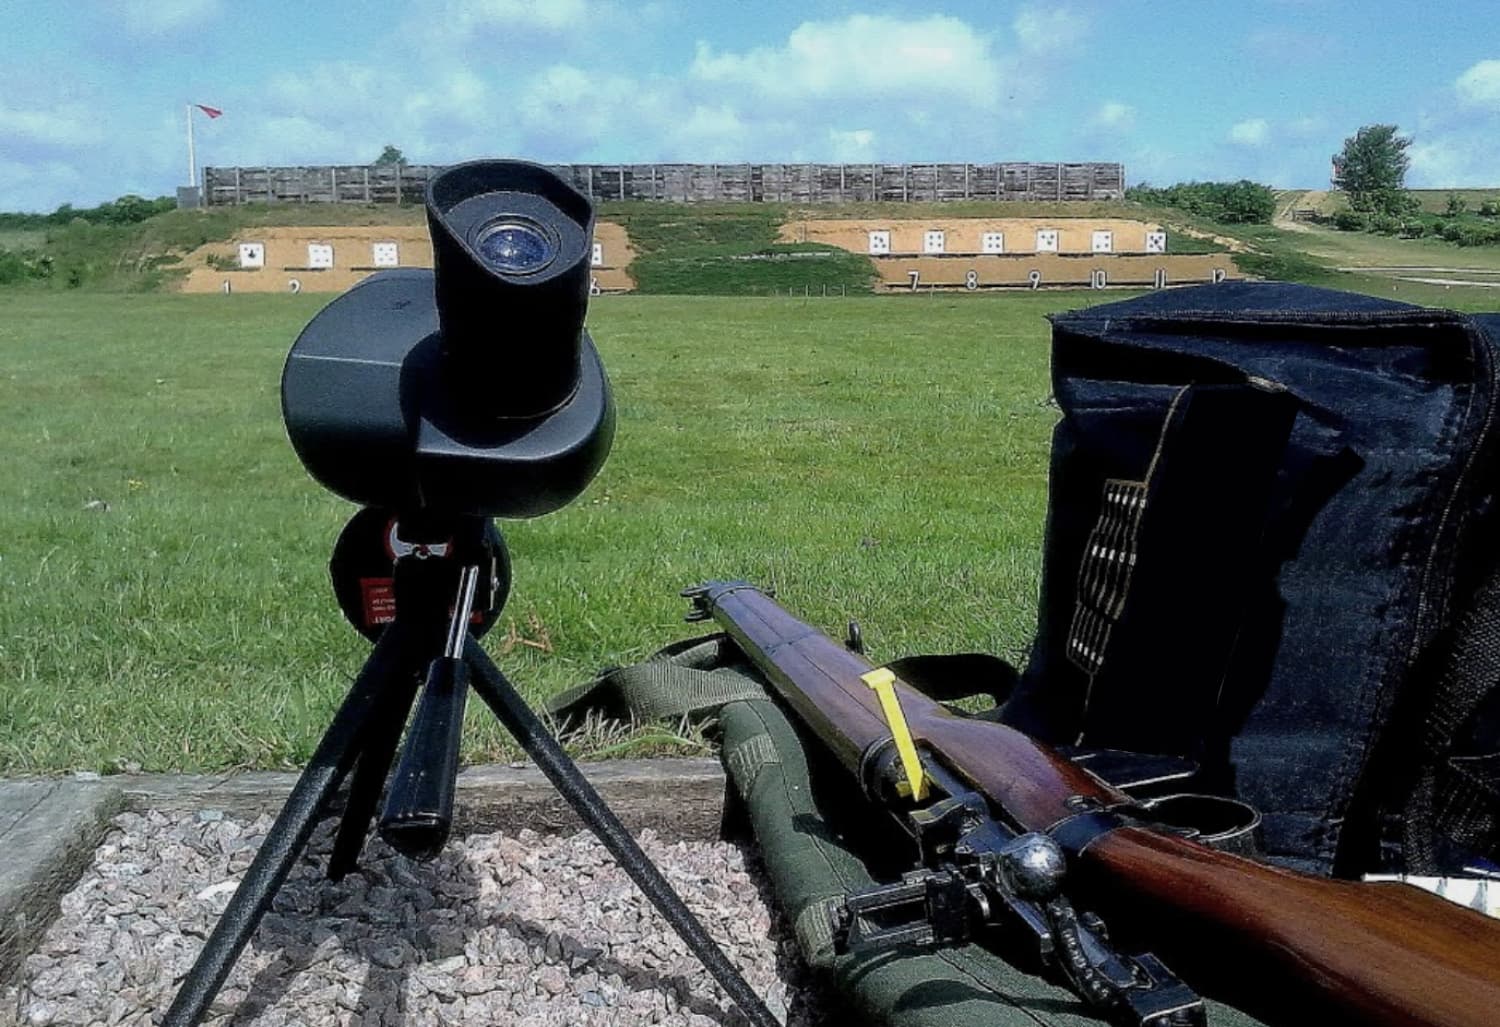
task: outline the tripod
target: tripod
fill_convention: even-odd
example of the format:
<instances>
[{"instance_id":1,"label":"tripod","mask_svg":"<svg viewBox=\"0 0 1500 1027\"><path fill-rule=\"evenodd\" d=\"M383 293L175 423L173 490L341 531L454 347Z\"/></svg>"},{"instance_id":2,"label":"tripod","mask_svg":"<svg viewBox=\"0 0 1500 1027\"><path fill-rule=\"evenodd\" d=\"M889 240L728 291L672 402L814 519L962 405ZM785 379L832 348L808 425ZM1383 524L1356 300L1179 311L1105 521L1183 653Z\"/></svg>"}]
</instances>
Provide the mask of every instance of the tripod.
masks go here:
<instances>
[{"instance_id":1,"label":"tripod","mask_svg":"<svg viewBox=\"0 0 1500 1027\"><path fill-rule=\"evenodd\" d=\"M347 800L328 865L329 876L337 880L355 868L383 790L387 793L379 827L383 838L404 855L430 859L445 845L451 820L465 697L471 686L646 896L662 914L755 1027L775 1027L778 1022L472 635L475 596L481 584L490 590L490 610L503 606L509 578L496 573L504 546L486 518L456 517L416 524L416 543L403 545L394 558L395 615L379 634L374 647L163 1019L164 1027L194 1027L210 1005L341 783L353 770ZM384 787L414 701L418 707L388 789ZM402 541L412 543L406 520L401 520Z\"/></svg>"}]
</instances>

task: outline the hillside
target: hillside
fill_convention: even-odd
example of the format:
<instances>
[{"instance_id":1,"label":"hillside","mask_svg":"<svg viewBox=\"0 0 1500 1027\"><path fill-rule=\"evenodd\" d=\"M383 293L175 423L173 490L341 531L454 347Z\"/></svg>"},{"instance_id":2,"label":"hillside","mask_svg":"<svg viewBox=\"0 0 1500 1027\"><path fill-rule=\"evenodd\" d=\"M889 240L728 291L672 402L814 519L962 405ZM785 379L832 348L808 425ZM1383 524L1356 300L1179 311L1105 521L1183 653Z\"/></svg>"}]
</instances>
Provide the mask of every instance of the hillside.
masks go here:
<instances>
[{"instance_id":1,"label":"hillside","mask_svg":"<svg viewBox=\"0 0 1500 1027\"><path fill-rule=\"evenodd\" d=\"M1277 221L1272 226L1224 225L1198 219L1175 210L1126 201L1070 204L979 201L932 204L851 205L602 203L597 216L624 228L635 251L629 270L639 292L663 294L763 294L790 289L870 291L876 272L865 255L813 242L782 242L781 226L805 218L883 218L1067 217L1126 218L1162 224L1168 233L1170 254L1232 252L1242 273L1396 296L1424 303L1444 304L1454 288L1486 296L1500 278L1500 247L1460 247L1435 238L1409 239L1344 232L1289 220L1290 211L1309 205L1320 210L1337 207L1343 199L1312 191L1280 194ZM11 229L0 234L0 283L41 289L84 288L118 291L151 291L177 288L190 269L184 259L200 246L229 242L255 228L309 226L384 226L410 233L425 223L422 208L411 206L336 204L220 207L204 211L171 211L134 225L102 225L79 222L43 229ZM1422 193L1424 207L1447 203L1447 190ZM1473 205L1500 194L1500 190L1472 190L1464 193ZM23 273L45 263L46 276Z\"/></svg>"}]
</instances>

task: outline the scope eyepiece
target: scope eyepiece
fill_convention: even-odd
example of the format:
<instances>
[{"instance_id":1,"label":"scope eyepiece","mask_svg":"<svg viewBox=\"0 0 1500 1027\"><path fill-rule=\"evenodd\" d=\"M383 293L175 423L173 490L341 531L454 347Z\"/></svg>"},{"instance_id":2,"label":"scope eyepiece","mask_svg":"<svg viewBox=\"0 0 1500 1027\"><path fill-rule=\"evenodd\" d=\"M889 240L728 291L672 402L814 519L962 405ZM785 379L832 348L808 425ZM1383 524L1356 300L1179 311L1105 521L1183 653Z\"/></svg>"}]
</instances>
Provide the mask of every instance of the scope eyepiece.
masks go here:
<instances>
[{"instance_id":1,"label":"scope eyepiece","mask_svg":"<svg viewBox=\"0 0 1500 1027\"><path fill-rule=\"evenodd\" d=\"M541 227L527 219L518 216L502 215L480 229L476 241L475 248L490 267L499 273L520 275L531 274L544 270L553 262L558 252L558 242Z\"/></svg>"},{"instance_id":2,"label":"scope eyepiece","mask_svg":"<svg viewBox=\"0 0 1500 1027\"><path fill-rule=\"evenodd\" d=\"M332 490L357 502L406 512L429 511L498 516L536 516L571 502L599 470L613 438L613 407L602 364L583 326L589 294L593 212L589 199L547 168L524 161L474 161L447 169L429 180L426 203L434 258L433 271L410 269L375 273L319 312L294 344L282 376L283 413L293 446L311 474Z\"/></svg>"}]
</instances>

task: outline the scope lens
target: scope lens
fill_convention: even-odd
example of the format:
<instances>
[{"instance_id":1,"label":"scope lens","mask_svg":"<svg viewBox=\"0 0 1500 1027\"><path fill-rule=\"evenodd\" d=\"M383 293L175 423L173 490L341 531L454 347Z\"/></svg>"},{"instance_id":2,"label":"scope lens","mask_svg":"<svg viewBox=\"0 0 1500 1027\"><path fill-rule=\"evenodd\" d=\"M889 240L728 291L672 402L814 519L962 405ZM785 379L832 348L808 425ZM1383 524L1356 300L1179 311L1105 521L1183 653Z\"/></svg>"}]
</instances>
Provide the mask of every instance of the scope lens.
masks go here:
<instances>
[{"instance_id":1,"label":"scope lens","mask_svg":"<svg viewBox=\"0 0 1500 1027\"><path fill-rule=\"evenodd\" d=\"M505 218L488 225L480 232L477 243L479 254L492 269L506 274L529 274L542 270L554 260L557 254L557 245L540 227L528 221L515 218Z\"/></svg>"}]
</instances>

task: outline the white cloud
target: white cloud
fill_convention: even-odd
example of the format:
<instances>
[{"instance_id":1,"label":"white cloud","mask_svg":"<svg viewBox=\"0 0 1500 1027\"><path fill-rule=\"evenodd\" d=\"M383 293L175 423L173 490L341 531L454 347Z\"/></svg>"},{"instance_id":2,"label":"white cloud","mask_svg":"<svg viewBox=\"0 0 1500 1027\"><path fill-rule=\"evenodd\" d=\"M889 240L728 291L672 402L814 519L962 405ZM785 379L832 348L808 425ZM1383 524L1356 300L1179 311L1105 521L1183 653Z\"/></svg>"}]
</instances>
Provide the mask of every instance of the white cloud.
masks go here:
<instances>
[{"instance_id":1,"label":"white cloud","mask_svg":"<svg viewBox=\"0 0 1500 1027\"><path fill-rule=\"evenodd\" d=\"M1137 112L1133 106L1117 101L1110 100L1102 104L1089 122L1096 127L1118 132L1128 131L1134 127Z\"/></svg>"},{"instance_id":2,"label":"white cloud","mask_svg":"<svg viewBox=\"0 0 1500 1027\"><path fill-rule=\"evenodd\" d=\"M234 106L234 131L224 130L216 143L211 134L222 130L219 123L203 126L209 163L345 163L371 160L386 143L398 145L411 161L449 160L468 155L494 152L497 138L492 126L496 110L488 83L463 65L417 77L359 62L342 61L316 65L299 72L276 74L253 96Z\"/></svg>"},{"instance_id":3,"label":"white cloud","mask_svg":"<svg viewBox=\"0 0 1500 1027\"><path fill-rule=\"evenodd\" d=\"M1461 101L1476 106L1489 107L1500 110L1500 60L1490 59L1478 62L1465 71L1455 82L1455 89Z\"/></svg>"},{"instance_id":4,"label":"white cloud","mask_svg":"<svg viewBox=\"0 0 1500 1027\"><path fill-rule=\"evenodd\" d=\"M230 81L211 100L230 116L197 125L198 163L233 165L345 163L370 160L387 144L399 145L410 161L441 163L483 155L523 156L546 161L818 161L1023 159L1034 155L1027 123L1077 56L1089 22L1068 8L1024 7L992 31L973 21L927 13L841 16L792 24L765 46L700 43L694 50L661 52L661 34L652 27L682 11L658 2L630 5L611 0L433 0L431 9L405 14L381 39L358 53L330 45L329 60L312 66L278 63L262 78ZM180 106L142 136L119 133L80 107L48 111L48 103L22 103L9 91L0 103L0 159L35 169L54 159L93 173L91 181L161 193L185 176ZM223 0L132 0L133 7L111 8L124 37L124 11L132 11L138 33L168 34L229 8ZM1075 137L1094 131L1099 150L1114 150L1135 112L1112 99L1099 108L1099 125L1078 118ZM59 178L55 187L30 174L22 196L29 205L98 199ZM650 72L637 58L651 53Z\"/></svg>"},{"instance_id":5,"label":"white cloud","mask_svg":"<svg viewBox=\"0 0 1500 1027\"><path fill-rule=\"evenodd\" d=\"M1329 63L1331 57L1342 57L1344 42L1317 30L1282 26L1257 29L1246 38L1244 48L1256 63L1280 66L1315 65Z\"/></svg>"},{"instance_id":6,"label":"white cloud","mask_svg":"<svg viewBox=\"0 0 1500 1027\"><path fill-rule=\"evenodd\" d=\"M51 150L84 148L103 139L101 114L76 103L36 109L16 109L0 104L0 150L12 151L33 148Z\"/></svg>"},{"instance_id":7,"label":"white cloud","mask_svg":"<svg viewBox=\"0 0 1500 1027\"><path fill-rule=\"evenodd\" d=\"M1490 59L1476 62L1453 81L1453 102L1432 112L1419 121L1408 153L1411 161L1407 184L1417 187L1439 188L1493 186L1500 161L1500 60Z\"/></svg>"},{"instance_id":8,"label":"white cloud","mask_svg":"<svg viewBox=\"0 0 1500 1027\"><path fill-rule=\"evenodd\" d=\"M1476 130L1471 132L1453 132L1427 141L1415 142L1409 149L1410 165L1407 184L1414 187L1439 188L1487 187L1495 185L1495 168L1500 165L1500 144L1494 131Z\"/></svg>"},{"instance_id":9,"label":"white cloud","mask_svg":"<svg viewBox=\"0 0 1500 1027\"><path fill-rule=\"evenodd\" d=\"M122 0L115 8L129 34L136 37L155 37L169 35L204 23L218 15L222 7L221 0Z\"/></svg>"},{"instance_id":10,"label":"white cloud","mask_svg":"<svg viewBox=\"0 0 1500 1027\"><path fill-rule=\"evenodd\" d=\"M1309 139L1325 135L1328 131L1328 126L1326 120L1320 116L1305 116L1294 120L1286 126L1289 134L1296 138Z\"/></svg>"},{"instance_id":11,"label":"white cloud","mask_svg":"<svg viewBox=\"0 0 1500 1027\"><path fill-rule=\"evenodd\" d=\"M59 204L79 195L78 190L92 185L88 177L74 164L61 161L13 162L0 157L0 196L4 197L5 209L39 211L54 209Z\"/></svg>"},{"instance_id":12,"label":"white cloud","mask_svg":"<svg viewBox=\"0 0 1500 1027\"><path fill-rule=\"evenodd\" d=\"M1262 146L1268 141L1270 134L1270 126L1267 120L1262 118L1255 118L1241 121L1232 126L1229 132L1230 141L1241 146L1256 147Z\"/></svg>"},{"instance_id":13,"label":"white cloud","mask_svg":"<svg viewBox=\"0 0 1500 1027\"><path fill-rule=\"evenodd\" d=\"M999 100L1002 69L987 40L962 20L939 15L913 19L859 14L839 21L805 22L790 34L785 44L742 52L719 52L706 43L700 43L689 74L702 83L748 90L757 97L780 102L824 102L885 99L939 103L956 99L978 106L991 106Z\"/></svg>"},{"instance_id":14,"label":"white cloud","mask_svg":"<svg viewBox=\"0 0 1500 1027\"><path fill-rule=\"evenodd\" d=\"M1017 15L1012 26L1021 47L1026 51L1035 54L1064 51L1080 43L1087 34L1089 27L1087 20L1081 15L1067 7L1048 6L1023 8Z\"/></svg>"},{"instance_id":15,"label":"white cloud","mask_svg":"<svg viewBox=\"0 0 1500 1027\"><path fill-rule=\"evenodd\" d=\"M586 0L465 0L451 5L444 21L461 31L490 27L503 31L540 31L552 33L564 33L583 27L590 19L592 5Z\"/></svg>"},{"instance_id":16,"label":"white cloud","mask_svg":"<svg viewBox=\"0 0 1500 1027\"><path fill-rule=\"evenodd\" d=\"M838 161L851 163L868 161L874 158L874 148L877 136L872 129L845 130L830 128L828 134L833 158Z\"/></svg>"}]
</instances>

